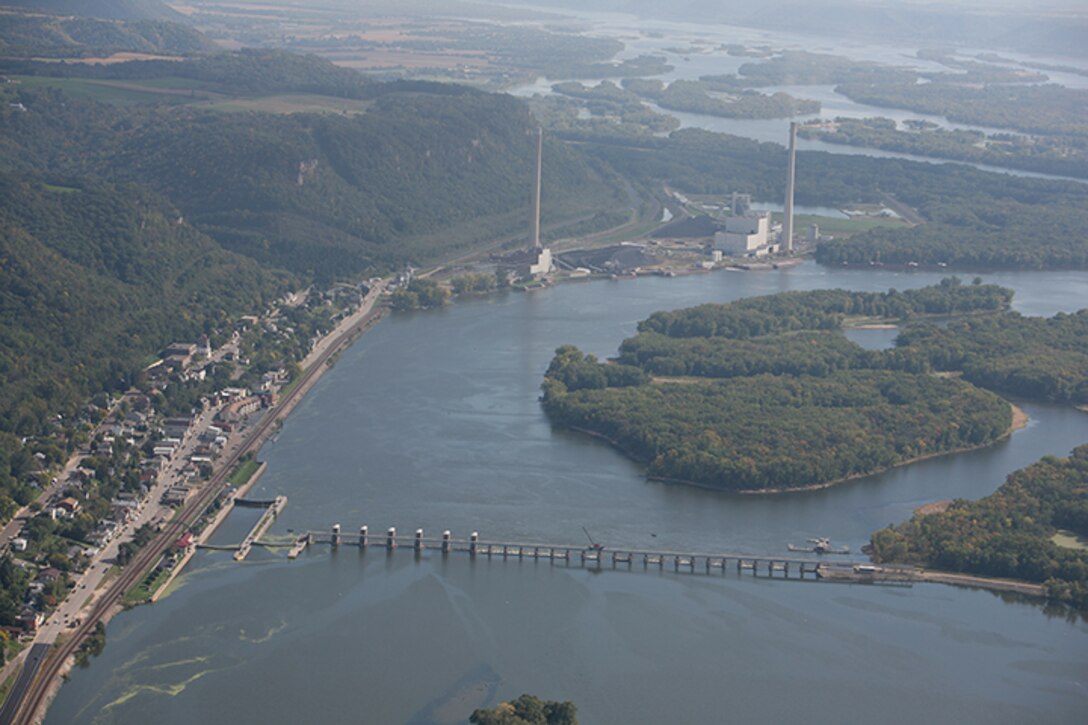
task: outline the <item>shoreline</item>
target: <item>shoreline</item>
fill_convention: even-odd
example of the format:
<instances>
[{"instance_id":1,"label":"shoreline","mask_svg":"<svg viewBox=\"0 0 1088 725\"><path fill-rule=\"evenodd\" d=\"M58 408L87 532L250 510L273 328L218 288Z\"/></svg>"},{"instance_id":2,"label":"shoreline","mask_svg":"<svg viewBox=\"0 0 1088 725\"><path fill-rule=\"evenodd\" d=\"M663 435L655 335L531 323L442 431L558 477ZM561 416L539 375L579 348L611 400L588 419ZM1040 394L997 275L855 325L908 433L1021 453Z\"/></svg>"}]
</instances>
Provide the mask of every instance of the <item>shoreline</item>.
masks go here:
<instances>
[{"instance_id":1,"label":"shoreline","mask_svg":"<svg viewBox=\"0 0 1088 725\"><path fill-rule=\"evenodd\" d=\"M376 288L374 298L366 302L354 313L346 318L319 341L305 360L310 363L303 370L301 383L291 391L286 402L277 403L268 413L274 423L282 422L294 409L321 377L332 365L336 356L382 319L387 312L386 308L376 306L385 288ZM58 666L47 685L39 703L33 712L29 713L29 722L42 722L55 698L75 665L74 650ZM243 444L240 455L251 451L255 454L266 441L278 430L278 426L273 424ZM88 625L96 603L109 593L111 587L106 585L89 598L80 612ZM94 621L107 625L113 618L126 609L118 600L98 615ZM179 575L183 567L179 565L175 569L174 578ZM255 483L258 477L256 473L249 480ZM63 642L59 640L53 647L62 646Z\"/></svg>"},{"instance_id":2,"label":"shoreline","mask_svg":"<svg viewBox=\"0 0 1088 725\"><path fill-rule=\"evenodd\" d=\"M1039 598L1046 598L1046 591L1043 585L1022 580L988 577L964 573L920 569L917 573L918 581L1000 592L1011 592Z\"/></svg>"},{"instance_id":3,"label":"shoreline","mask_svg":"<svg viewBox=\"0 0 1088 725\"><path fill-rule=\"evenodd\" d=\"M291 393L291 398L284 404L276 404L268 413L273 423L263 432L245 444L240 454L252 452L255 456L266 441L278 432L280 425L306 396L316 383L334 365L335 357L385 317L385 308L374 309L381 292L377 292L374 300L362 305L318 341L304 360L303 381ZM195 555L196 543L203 543L223 524L233 510L233 499L245 495L254 486L267 470L268 462L259 462L259 466L244 484L238 488L230 498L229 505L225 503L201 532L190 549L177 564L169 577L151 596L147 603L154 603L162 597L171 583L179 577L184 568Z\"/></svg>"},{"instance_id":4,"label":"shoreline","mask_svg":"<svg viewBox=\"0 0 1088 725\"><path fill-rule=\"evenodd\" d=\"M869 472L855 474L830 481L788 488L742 489L729 489L684 479L647 475L647 480L678 484L688 485L703 489L748 496L786 494L800 492L823 490L839 484L886 472L895 468L950 454L961 453L985 448L1009 437L1015 432L1027 426L1030 418L1019 406L1010 402L1012 420L1008 429L1000 436L988 443L926 454L908 459L890 466ZM632 460L644 466L648 465L645 461L605 434L573 426L563 425L563 428L596 437L604 440Z\"/></svg>"},{"instance_id":5,"label":"shoreline","mask_svg":"<svg viewBox=\"0 0 1088 725\"><path fill-rule=\"evenodd\" d=\"M166 595L170 586L180 575L185 567L195 555L197 549L197 545L206 542L225 521L234 510L234 500L245 495L256 483L266 470L269 465L265 462L260 462L258 467L245 483L236 490L230 497L229 501L224 503L182 556L177 562L167 579L150 595L146 603L153 604Z\"/></svg>"},{"instance_id":6,"label":"shoreline","mask_svg":"<svg viewBox=\"0 0 1088 725\"><path fill-rule=\"evenodd\" d=\"M786 489L742 490L725 489L681 479L647 476L647 480L681 484L728 494L748 495L769 494L785 494L803 491L822 490L844 482L878 474L896 467L943 455L980 449L1009 437L1013 433L1026 427L1030 418L1020 407L1010 402L1012 410L1012 421L1008 430L991 444L931 454L906 461L891 467L870 473L857 475L830 482L803 487ZM963 573L920 569L916 570L917 581L998 592L1010 592L1046 600L1046 591L1043 585L1023 580L993 578ZM585 434L604 440L633 460L643 465L647 465L606 435L573 426L561 426L566 429ZM923 515L945 509L952 501L946 500L923 505L915 509L915 513Z\"/></svg>"},{"instance_id":7,"label":"shoreline","mask_svg":"<svg viewBox=\"0 0 1088 725\"><path fill-rule=\"evenodd\" d=\"M382 295L380 291L316 343L313 350L307 355L301 381L289 394L286 400L272 407L268 414L274 423L243 445L243 452L256 452L279 430L277 425L287 418L312 389L324 373L334 365L339 354L347 349L388 314L388 309L376 306ZM683 480L652 477L648 479L681 483L728 493L753 494L783 493L822 489L851 480L877 474L896 467L943 455L985 448L1005 438L1028 424L1028 416L1017 405L1010 403L1012 410L1012 423L1004 434L985 444L933 453L913 458L882 469L809 486L781 489L731 490ZM52 700L74 665L74 659L69 657L49 686L48 694L39 709L40 717L44 717ZM233 507L224 506L202 533L202 538L211 535L229 515ZM640 460L606 435L571 426L562 426L568 429L602 438L633 460ZM104 624L126 608L115 603L97 619ZM268 465L263 462L260 467L239 491L247 491L254 486ZM960 575L934 572L934 577L924 580L950 584L961 583L950 580ZM181 572L192 554L183 559L159 592L163 592ZM961 585L988 588L985 578L967 577ZM1034 588L1029 593L1022 589L1006 589L1034 594L1044 589L1038 585L1024 582L1023 586ZM87 602L88 608L101 597L94 597ZM1014 581L1005 586L1018 586ZM1088 406L1078 406L1087 412Z\"/></svg>"},{"instance_id":8,"label":"shoreline","mask_svg":"<svg viewBox=\"0 0 1088 725\"><path fill-rule=\"evenodd\" d=\"M898 468L942 456L979 450L986 448L1010 437L1013 433L1026 427L1030 419L1024 411L1015 404L1010 402L1012 420L1008 429L1001 435L990 442L974 446L968 446L920 455L871 472L856 474L831 481L799 487L737 490L738 494L750 495L775 494L826 489L838 484L886 472Z\"/></svg>"}]
</instances>

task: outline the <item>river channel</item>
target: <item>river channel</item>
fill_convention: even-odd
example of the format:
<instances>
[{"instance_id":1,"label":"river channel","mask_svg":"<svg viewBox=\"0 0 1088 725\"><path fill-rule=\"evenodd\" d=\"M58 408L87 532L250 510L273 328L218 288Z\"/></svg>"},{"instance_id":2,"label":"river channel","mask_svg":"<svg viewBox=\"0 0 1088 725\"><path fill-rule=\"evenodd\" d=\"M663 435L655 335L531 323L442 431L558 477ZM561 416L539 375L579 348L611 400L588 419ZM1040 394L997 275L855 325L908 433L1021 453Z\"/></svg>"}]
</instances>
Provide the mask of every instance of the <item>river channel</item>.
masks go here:
<instances>
[{"instance_id":1,"label":"river channel","mask_svg":"<svg viewBox=\"0 0 1088 725\"><path fill-rule=\"evenodd\" d=\"M949 73L951 68L917 56L917 47L876 45L840 39L732 26L715 23L700 24L639 18L625 14L564 10L586 24L585 34L619 40L626 46L616 59L623 60L645 55L663 57L673 70L653 77L668 82L675 80L696 80L702 76L737 74L742 64L763 62L758 58L730 56L722 45L735 44L781 50L800 50L848 57L857 61L911 69L921 73ZM698 128L786 146L790 120L832 120L837 117L860 118L884 117L901 124L908 119L929 121L944 129L976 131L988 134L1017 132L1011 130L954 122L943 116L860 103L836 92L832 85L785 85L757 89L764 93L785 92L800 98L820 101L820 113L805 115L803 119L737 119L665 109L650 101L643 102L653 110L679 119L681 128ZM797 142L799 150L910 160L925 163L950 163L947 159L799 138ZM1026 177L1085 182L1081 179L961 161L951 161L987 171ZM539 78L535 82L514 88L509 93L521 97L552 94L552 84L572 80ZM1047 74L1049 82L1071 88L1088 88L1088 76L1052 71ZM960 49L957 60L973 62L982 49ZM574 79L590 87L606 79L620 85L621 77ZM1081 60L1048 59L1052 63L1084 67ZM1028 62L1040 60L1004 51L1000 54Z\"/></svg>"},{"instance_id":2,"label":"river channel","mask_svg":"<svg viewBox=\"0 0 1088 725\"><path fill-rule=\"evenodd\" d=\"M758 579L731 571L712 575L583 568L531 561L469 560L468 555L314 547L297 560L259 548L241 565L226 552L201 552L167 598L112 619L105 652L63 685L46 723L464 723L472 708L525 692L577 702L583 724L767 722L1016 723L1077 721L1083 716L1088 678L1088 624L1047 613L1037 604L937 584L900 588ZM787 543L819 535L857 550L872 530L907 517L918 504L954 497L979 497L993 491L1012 470L1088 441L1088 415L1066 407L1027 404L1030 426L987 450L935 459L821 491L770 497L748 497L646 481L639 467L599 441L550 427L536 400L542 375L556 346L569 342L605 357L652 311L795 289L838 287L869 290L904 289L936 282L938 274L827 269L808 263L790 270L580 283L460 302L440 311L392 315L345 352L260 454L270 465L253 496L286 494L291 502L271 530L274 537L341 523L349 535L365 522L373 530L480 532L483 537L580 544L584 526L605 545L771 553L783 552ZM1015 288L1017 309L1028 315L1074 310L1088 300L1088 272L986 274L985 279ZM254 514L246 510L217 533L215 543L236 542Z\"/></svg>"}]
</instances>

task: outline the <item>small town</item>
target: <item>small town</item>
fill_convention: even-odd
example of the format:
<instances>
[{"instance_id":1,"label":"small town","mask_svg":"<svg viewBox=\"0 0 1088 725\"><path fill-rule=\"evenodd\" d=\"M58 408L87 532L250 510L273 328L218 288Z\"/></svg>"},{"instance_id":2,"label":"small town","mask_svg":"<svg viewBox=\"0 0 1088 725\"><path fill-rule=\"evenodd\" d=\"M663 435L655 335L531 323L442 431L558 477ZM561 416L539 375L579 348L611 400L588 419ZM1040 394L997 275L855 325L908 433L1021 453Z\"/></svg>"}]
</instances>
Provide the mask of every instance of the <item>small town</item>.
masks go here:
<instances>
[{"instance_id":1,"label":"small town","mask_svg":"<svg viewBox=\"0 0 1088 725\"><path fill-rule=\"evenodd\" d=\"M3 503L15 512L0 535L3 557L4 592L0 601L5 679L31 644L52 644L81 623L79 612L220 468L227 454L236 452L249 431L298 380L301 372L322 349L323 338L376 301L381 291L381 280L371 280L371 285L338 285L327 293L311 290L289 295L262 314L241 316L226 329L212 331L193 342L176 342L163 349L126 390L113 395L102 393L87 404L78 420L56 421L56 440L74 442L76 452L63 461L57 442L25 440L28 501ZM154 600L194 551L200 537L211 533L214 514L239 488L255 482L258 465L248 453L229 476L230 482L193 530L181 536L122 602L126 606Z\"/></svg>"},{"instance_id":2,"label":"small town","mask_svg":"<svg viewBox=\"0 0 1088 725\"><path fill-rule=\"evenodd\" d=\"M1088 2L870 0L658 3L627 0L0 0L0 725L395 723L417 725L605 725L609 723L1053 723L1083 721L1088 672Z\"/></svg>"}]
</instances>

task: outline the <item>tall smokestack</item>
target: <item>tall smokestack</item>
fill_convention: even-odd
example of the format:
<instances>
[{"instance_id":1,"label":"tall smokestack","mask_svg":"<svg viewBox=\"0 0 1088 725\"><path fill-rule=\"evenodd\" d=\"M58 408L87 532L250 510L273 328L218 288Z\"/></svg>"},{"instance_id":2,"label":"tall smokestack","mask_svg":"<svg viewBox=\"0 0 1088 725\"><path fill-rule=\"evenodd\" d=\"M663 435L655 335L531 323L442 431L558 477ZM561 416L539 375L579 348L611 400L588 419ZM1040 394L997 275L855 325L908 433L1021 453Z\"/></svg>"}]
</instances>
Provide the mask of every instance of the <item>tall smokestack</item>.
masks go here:
<instances>
[{"instance_id":1,"label":"tall smokestack","mask_svg":"<svg viewBox=\"0 0 1088 725\"><path fill-rule=\"evenodd\" d=\"M793 227L794 217L793 213L795 182L796 150L797 122L790 122L790 129L788 171L787 186L784 210L784 217L783 234L786 251L793 252Z\"/></svg>"},{"instance_id":2,"label":"tall smokestack","mask_svg":"<svg viewBox=\"0 0 1088 725\"><path fill-rule=\"evenodd\" d=\"M536 158L536 169L534 191L531 213L532 217L531 222L530 249L535 251L541 249L540 230L541 196L543 128L538 128Z\"/></svg>"}]
</instances>

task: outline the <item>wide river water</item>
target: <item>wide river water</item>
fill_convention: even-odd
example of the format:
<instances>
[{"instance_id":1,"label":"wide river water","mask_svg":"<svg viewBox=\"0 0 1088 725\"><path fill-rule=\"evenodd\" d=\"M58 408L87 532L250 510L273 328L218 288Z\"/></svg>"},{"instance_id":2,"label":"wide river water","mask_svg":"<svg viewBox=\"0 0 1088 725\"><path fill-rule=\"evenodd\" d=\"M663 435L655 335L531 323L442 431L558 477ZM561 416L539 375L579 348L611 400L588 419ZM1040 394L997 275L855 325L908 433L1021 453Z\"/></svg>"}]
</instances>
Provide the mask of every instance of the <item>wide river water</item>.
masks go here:
<instances>
[{"instance_id":1,"label":"wide river water","mask_svg":"<svg viewBox=\"0 0 1088 725\"><path fill-rule=\"evenodd\" d=\"M471 708L525 692L576 702L583 725L650 723L872 722L1045 723L1081 721L1088 701L1088 624L1048 613L1039 605L936 584L901 588L755 579L751 575L595 570L532 561L470 560L466 555L315 547L293 562L281 551L257 550L241 565L226 552L201 552L167 598L123 613L110 622L106 651L63 685L46 723L464 723ZM568 342L605 357L652 311L796 289L839 287L869 290L904 289L936 282L939 274L827 269L808 263L790 270L576 283L534 292L463 301L439 311L392 315L344 353L259 455L270 465L252 495L286 494L291 501L271 531L274 536L341 523L349 537L365 522L372 530L481 532L482 537L580 544L584 526L605 545L773 553L817 534L856 550L876 528L905 519L916 506L937 499L986 496L1017 468L1088 441L1088 415L1067 407L1027 404L1031 425L990 449L935 459L825 490L770 497L748 497L647 481L637 466L600 441L550 427L537 402L540 380L555 348ZM1088 302L1088 272L985 274L1016 291L1015 307L1027 315L1073 310ZM215 536L216 543L237 542L257 514L241 509ZM878 330L872 344L888 342L888 333Z\"/></svg>"},{"instance_id":2,"label":"wide river water","mask_svg":"<svg viewBox=\"0 0 1088 725\"><path fill-rule=\"evenodd\" d=\"M646 55L664 58L674 68L654 78L669 82L680 79L694 80L706 75L737 74L743 64L764 62L758 58L730 56L724 47L725 43L784 50L800 50L848 57L857 61L907 68L923 73L951 72L949 67L917 57L917 47L872 44L842 39L708 23L704 24L639 18L627 14L564 10L586 24L583 33L623 41L625 48L616 58L620 60ZM649 101L644 104L661 113L678 118L681 128L699 128L786 146L790 120L884 117L900 123L909 119L928 121L946 129L974 130L989 134L1010 132L1010 130L954 122L942 116L856 102L836 92L831 85L783 86L759 88L763 93L786 92L799 98L820 101L821 111L798 119L736 119L664 109ZM927 163L948 163L945 159L797 138L798 150L903 159ZM552 93L552 84L570 80L541 78L510 90L510 94L521 97ZM1048 71L1048 82L1076 89L1088 88L1088 75ZM953 161L988 171L1027 177L1085 181L1073 178L972 163ZM1033 58L1003 51L999 54L1023 62L1045 62L1088 69L1080 59ZM984 50L960 48L956 59L971 62ZM621 77L578 79L583 85L594 86L604 79L620 85Z\"/></svg>"}]
</instances>

